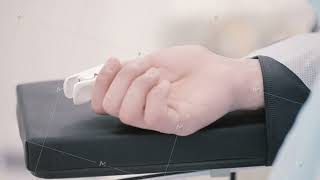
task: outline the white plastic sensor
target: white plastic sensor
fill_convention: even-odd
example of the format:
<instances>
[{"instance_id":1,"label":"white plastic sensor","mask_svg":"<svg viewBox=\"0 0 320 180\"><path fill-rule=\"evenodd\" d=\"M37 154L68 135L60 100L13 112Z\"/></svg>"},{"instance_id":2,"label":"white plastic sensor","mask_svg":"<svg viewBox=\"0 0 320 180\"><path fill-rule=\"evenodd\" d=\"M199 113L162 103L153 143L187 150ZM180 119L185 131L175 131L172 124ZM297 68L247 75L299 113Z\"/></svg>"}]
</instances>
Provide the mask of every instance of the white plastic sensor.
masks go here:
<instances>
[{"instance_id":1,"label":"white plastic sensor","mask_svg":"<svg viewBox=\"0 0 320 180\"><path fill-rule=\"evenodd\" d=\"M64 93L67 98L73 99L73 103L77 105L79 105L87 102L91 100L92 92L93 88L96 78L97 75L103 66L104 65L101 65L97 66L73 75L66 78L64 82L63 87Z\"/></svg>"}]
</instances>

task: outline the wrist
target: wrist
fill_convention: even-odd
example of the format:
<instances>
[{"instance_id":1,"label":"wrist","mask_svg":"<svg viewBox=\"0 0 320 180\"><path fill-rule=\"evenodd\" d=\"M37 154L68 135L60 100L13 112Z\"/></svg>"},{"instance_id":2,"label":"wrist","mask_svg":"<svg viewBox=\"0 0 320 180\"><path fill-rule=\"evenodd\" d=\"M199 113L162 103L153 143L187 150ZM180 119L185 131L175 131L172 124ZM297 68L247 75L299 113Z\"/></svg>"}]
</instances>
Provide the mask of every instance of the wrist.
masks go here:
<instances>
[{"instance_id":1,"label":"wrist","mask_svg":"<svg viewBox=\"0 0 320 180\"><path fill-rule=\"evenodd\" d=\"M232 110L256 110L264 107L264 96L263 81L261 69L260 64L257 59L243 59L241 60L235 60L234 63L235 67L234 68L234 74L232 78L232 83L233 105Z\"/></svg>"}]
</instances>

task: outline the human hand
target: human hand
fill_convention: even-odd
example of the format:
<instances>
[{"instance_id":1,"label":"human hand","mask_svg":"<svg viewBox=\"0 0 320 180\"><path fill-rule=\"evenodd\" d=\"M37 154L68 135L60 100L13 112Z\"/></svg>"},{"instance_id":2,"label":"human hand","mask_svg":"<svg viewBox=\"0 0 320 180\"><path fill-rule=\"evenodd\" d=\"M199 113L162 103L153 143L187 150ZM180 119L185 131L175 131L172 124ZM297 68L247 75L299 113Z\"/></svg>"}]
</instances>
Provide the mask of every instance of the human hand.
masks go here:
<instances>
[{"instance_id":1,"label":"human hand","mask_svg":"<svg viewBox=\"0 0 320 180\"><path fill-rule=\"evenodd\" d=\"M110 58L102 69L97 77L92 97L92 107L95 112L101 114L106 113L119 118L123 123L140 128L148 129L170 134L175 134L183 136L192 134L200 129L209 125L227 113L235 110L244 109L257 109L263 107L263 90L261 70L257 60L237 60L217 55L202 47L193 46L179 46L162 50L137 59L123 65L116 58Z\"/></svg>"}]
</instances>

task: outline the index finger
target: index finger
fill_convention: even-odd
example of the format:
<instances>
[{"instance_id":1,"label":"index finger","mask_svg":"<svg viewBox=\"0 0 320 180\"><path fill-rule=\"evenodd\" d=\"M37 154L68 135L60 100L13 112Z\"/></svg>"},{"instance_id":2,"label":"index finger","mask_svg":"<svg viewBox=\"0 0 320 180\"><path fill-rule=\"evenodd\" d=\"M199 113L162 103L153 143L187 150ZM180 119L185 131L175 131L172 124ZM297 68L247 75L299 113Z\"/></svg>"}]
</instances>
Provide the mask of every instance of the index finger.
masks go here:
<instances>
[{"instance_id":1,"label":"index finger","mask_svg":"<svg viewBox=\"0 0 320 180\"><path fill-rule=\"evenodd\" d=\"M93 110L97 113L100 114L105 114L104 110L102 105L104 97L108 89L116 75L120 70L122 66L117 58L111 57L102 68L97 76L95 84L93 89L91 105Z\"/></svg>"}]
</instances>

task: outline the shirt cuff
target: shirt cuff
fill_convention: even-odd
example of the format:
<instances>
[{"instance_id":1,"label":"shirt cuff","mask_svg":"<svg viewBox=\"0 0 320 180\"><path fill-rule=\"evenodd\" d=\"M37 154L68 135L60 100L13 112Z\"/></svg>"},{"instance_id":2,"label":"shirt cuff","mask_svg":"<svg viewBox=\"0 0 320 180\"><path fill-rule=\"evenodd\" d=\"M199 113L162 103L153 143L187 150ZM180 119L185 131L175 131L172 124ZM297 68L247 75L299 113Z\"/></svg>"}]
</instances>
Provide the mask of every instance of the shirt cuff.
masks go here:
<instances>
[{"instance_id":1,"label":"shirt cuff","mask_svg":"<svg viewBox=\"0 0 320 180\"><path fill-rule=\"evenodd\" d=\"M294 122L299 111L303 104L306 100L310 92L309 88L306 86L298 76L285 66L279 62L269 57L263 56L256 56L259 60L261 67L263 78L264 91L265 109L266 128L267 138L267 165L271 165L286 135L290 129Z\"/></svg>"}]
</instances>

